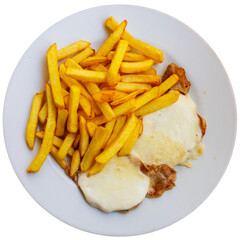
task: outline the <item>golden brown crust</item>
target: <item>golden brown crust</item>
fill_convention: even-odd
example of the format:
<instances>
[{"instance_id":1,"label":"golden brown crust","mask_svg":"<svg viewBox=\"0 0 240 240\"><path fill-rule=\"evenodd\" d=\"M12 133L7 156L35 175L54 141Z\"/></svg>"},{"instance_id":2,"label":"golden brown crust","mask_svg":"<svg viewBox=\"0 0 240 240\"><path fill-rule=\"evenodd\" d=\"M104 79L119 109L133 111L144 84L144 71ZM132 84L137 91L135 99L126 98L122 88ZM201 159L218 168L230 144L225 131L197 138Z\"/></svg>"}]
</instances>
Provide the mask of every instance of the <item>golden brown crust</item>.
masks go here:
<instances>
[{"instance_id":1,"label":"golden brown crust","mask_svg":"<svg viewBox=\"0 0 240 240\"><path fill-rule=\"evenodd\" d=\"M175 185L176 175L176 171L172 168L165 164L159 165L154 165L154 164L149 167L147 171L144 167L141 169L146 175L150 177L150 184L149 189L147 195L147 197L151 198L155 198L159 197L166 191L172 189Z\"/></svg>"},{"instance_id":2,"label":"golden brown crust","mask_svg":"<svg viewBox=\"0 0 240 240\"><path fill-rule=\"evenodd\" d=\"M200 122L200 127L202 131L202 139L204 136L207 128L207 124L206 121L201 115L197 114L199 118Z\"/></svg>"},{"instance_id":3,"label":"golden brown crust","mask_svg":"<svg viewBox=\"0 0 240 240\"><path fill-rule=\"evenodd\" d=\"M173 74L177 74L179 78L178 82L172 87L171 86L171 90L177 90L181 92L182 94L186 95L189 91L191 84L187 79L185 74L185 70L182 68L177 66L176 64L172 63L170 64L169 64L162 78L162 82L163 82L169 77Z\"/></svg>"}]
</instances>

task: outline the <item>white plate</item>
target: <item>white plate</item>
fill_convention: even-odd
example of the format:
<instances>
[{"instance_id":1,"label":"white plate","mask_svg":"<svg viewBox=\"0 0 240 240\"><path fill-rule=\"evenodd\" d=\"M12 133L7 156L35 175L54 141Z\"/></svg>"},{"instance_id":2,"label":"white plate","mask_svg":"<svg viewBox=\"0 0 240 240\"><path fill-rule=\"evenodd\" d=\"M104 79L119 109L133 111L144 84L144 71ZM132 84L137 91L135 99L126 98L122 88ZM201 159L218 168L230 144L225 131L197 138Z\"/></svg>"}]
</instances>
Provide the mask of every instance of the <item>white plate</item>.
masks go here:
<instances>
[{"instance_id":1,"label":"white plate","mask_svg":"<svg viewBox=\"0 0 240 240\"><path fill-rule=\"evenodd\" d=\"M45 210L66 223L80 229L98 234L111 235L135 235L155 231L174 223L190 213L204 201L216 186L227 167L234 145L236 130L236 109L234 97L231 85L223 66L216 55L202 38L184 24L173 18L160 12L150 9L141 7L124 5L113 5L94 8L79 12L64 19L47 30L33 43L22 57L13 74L7 92L4 109L4 133L7 150L13 167L18 177L28 192ZM43 89L44 82L47 78L46 57L46 51L52 43L56 42L59 49L78 40L85 40L91 42L93 47L97 49L108 35L104 26L104 21L108 16L113 16L119 21L124 19L128 20L127 30L136 37L163 50L165 58L165 62L158 67L158 71L161 75L171 61L185 68L188 77L192 84L190 94L196 102L198 112L206 118L208 127L204 142L206 149L204 155L198 160L194 160L194 167L190 169L183 167L176 167L177 173L176 187L172 190L165 193L161 198L144 200L142 205L127 214L115 213L107 214L89 206L85 201L75 184L64 173L49 155L39 172L35 174L27 174L26 169L36 154L39 148L39 140L33 151L29 150L25 142L25 132L32 100L35 93Z\"/></svg>"}]
</instances>

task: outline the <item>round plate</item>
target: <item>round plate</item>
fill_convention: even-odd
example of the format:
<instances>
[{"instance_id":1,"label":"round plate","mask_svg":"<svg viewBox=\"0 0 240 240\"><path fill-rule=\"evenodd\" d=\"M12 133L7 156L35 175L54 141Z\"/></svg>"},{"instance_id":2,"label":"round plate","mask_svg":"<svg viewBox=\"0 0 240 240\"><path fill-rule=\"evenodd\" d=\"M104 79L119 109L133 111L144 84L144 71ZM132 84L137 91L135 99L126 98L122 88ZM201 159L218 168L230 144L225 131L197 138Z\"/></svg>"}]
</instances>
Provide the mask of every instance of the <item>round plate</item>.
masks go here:
<instances>
[{"instance_id":1,"label":"round plate","mask_svg":"<svg viewBox=\"0 0 240 240\"><path fill-rule=\"evenodd\" d=\"M13 74L7 91L4 108L4 133L7 150L13 167L18 177L28 192L45 210L66 223L82 230L99 234L120 236L142 234L158 230L176 222L191 212L205 200L218 183L227 167L234 145L236 130L236 107L232 88L228 77L220 61L216 55L203 39L187 26L175 19L165 14L151 9L136 6L122 5L111 5L88 9L77 13L66 18L54 25L42 34L29 48L22 57ZM37 153L40 143L37 139L33 152L29 150L25 141L25 132L33 97L35 93L44 89L44 83L48 78L46 62L46 52L50 45L56 42L59 49L79 40L85 40L92 43L92 47L97 49L108 36L104 23L108 16L113 16L119 22L126 18L128 22L127 30L135 37L155 46L163 51L165 58L164 63L158 66L158 74L162 74L169 63L173 62L184 68L192 85L190 93L196 104L198 113L206 118L208 126L203 142L206 147L205 152L201 158L193 161L194 167L190 169L180 166L176 167L177 173L176 187L165 193L162 197L154 199L146 198L138 208L126 214L116 212L106 214L88 205L77 187L49 155L39 172L34 174L27 174L26 169Z\"/></svg>"}]
</instances>

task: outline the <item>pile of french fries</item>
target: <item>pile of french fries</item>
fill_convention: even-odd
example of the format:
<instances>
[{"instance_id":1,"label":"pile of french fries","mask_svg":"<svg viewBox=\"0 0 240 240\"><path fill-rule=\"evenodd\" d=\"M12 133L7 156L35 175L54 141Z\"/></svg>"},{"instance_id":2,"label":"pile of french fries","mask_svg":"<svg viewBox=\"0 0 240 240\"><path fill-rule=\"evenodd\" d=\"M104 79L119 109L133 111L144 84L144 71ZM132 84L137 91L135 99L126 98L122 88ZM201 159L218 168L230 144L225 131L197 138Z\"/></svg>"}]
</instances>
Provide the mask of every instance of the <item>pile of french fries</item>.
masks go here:
<instances>
[{"instance_id":1,"label":"pile of french fries","mask_svg":"<svg viewBox=\"0 0 240 240\"><path fill-rule=\"evenodd\" d=\"M168 106L177 101L180 93L176 91L168 91L178 80L178 76L174 74L161 84L161 77L152 66L163 61L163 55L162 51L135 38L125 30L127 23L126 19L119 24L110 16L104 24L113 32L95 54L88 41L79 41L57 51L57 45L53 44L47 51L47 60L50 84L45 82L46 91L35 94L33 101L26 133L26 139L29 149L33 149L36 135L42 142L39 152L28 168L27 172L38 172L49 153L64 170L68 169L70 177L74 177L79 172L88 172L88 176L94 175L102 170L107 162L115 155L123 156L129 154L143 130L143 115L153 112ZM70 162L65 161L67 154L71 158ZM36 132L38 126L44 130Z\"/></svg>"}]
</instances>

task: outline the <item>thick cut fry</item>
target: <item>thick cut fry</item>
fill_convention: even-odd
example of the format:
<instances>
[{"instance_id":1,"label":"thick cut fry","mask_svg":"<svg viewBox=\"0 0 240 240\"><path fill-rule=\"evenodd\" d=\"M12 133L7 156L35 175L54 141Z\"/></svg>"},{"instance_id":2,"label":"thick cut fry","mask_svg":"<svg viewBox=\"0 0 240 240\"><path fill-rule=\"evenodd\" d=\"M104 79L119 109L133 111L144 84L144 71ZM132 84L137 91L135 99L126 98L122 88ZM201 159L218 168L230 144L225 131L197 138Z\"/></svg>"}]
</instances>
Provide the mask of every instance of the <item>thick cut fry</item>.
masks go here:
<instances>
[{"instance_id":1,"label":"thick cut fry","mask_svg":"<svg viewBox=\"0 0 240 240\"><path fill-rule=\"evenodd\" d=\"M83 95L88 99L91 104L93 109L96 114L97 115L98 115L102 112L100 110L94 101L91 96L82 84L76 80L70 77L65 74L66 68L64 64L62 63L59 68L60 75L64 82L70 87L74 85L79 87L81 91L82 96Z\"/></svg>"},{"instance_id":2,"label":"thick cut fry","mask_svg":"<svg viewBox=\"0 0 240 240\"><path fill-rule=\"evenodd\" d=\"M99 125L94 124L96 123L90 122L85 123L87 124L86 127L87 125L87 129L90 136L92 138L98 126Z\"/></svg>"},{"instance_id":3,"label":"thick cut fry","mask_svg":"<svg viewBox=\"0 0 240 240\"><path fill-rule=\"evenodd\" d=\"M73 177L76 173L78 170L80 166L80 162L81 158L80 159L80 154L79 150L75 150L73 155L72 157L70 171L70 177Z\"/></svg>"},{"instance_id":4,"label":"thick cut fry","mask_svg":"<svg viewBox=\"0 0 240 240\"><path fill-rule=\"evenodd\" d=\"M140 116L148 114L159 110L163 108L167 107L172 104L176 102L178 100L180 93L179 91L172 91L174 92L170 92L160 97L153 100L140 108L135 112L136 116Z\"/></svg>"},{"instance_id":5,"label":"thick cut fry","mask_svg":"<svg viewBox=\"0 0 240 240\"><path fill-rule=\"evenodd\" d=\"M108 90L104 91L100 91L92 95L92 96L95 101L100 103L101 102L108 102L115 101L124 97L128 96L128 94L126 93L114 90Z\"/></svg>"},{"instance_id":6,"label":"thick cut fry","mask_svg":"<svg viewBox=\"0 0 240 240\"><path fill-rule=\"evenodd\" d=\"M105 137L106 137L108 130L102 127L98 127L90 143L85 155L84 156L81 162L81 172L85 172L89 170L92 165L93 165L95 157L98 155L103 145Z\"/></svg>"},{"instance_id":7,"label":"thick cut fry","mask_svg":"<svg viewBox=\"0 0 240 240\"><path fill-rule=\"evenodd\" d=\"M64 102L61 90L62 90L59 74L58 69L57 47L56 43L55 42L53 45L51 45L47 52L47 60L49 76L50 81L51 85L51 88L55 105L57 106L55 107L64 107Z\"/></svg>"},{"instance_id":8,"label":"thick cut fry","mask_svg":"<svg viewBox=\"0 0 240 240\"><path fill-rule=\"evenodd\" d=\"M139 136L141 130L142 124L143 119L141 119L143 118L139 119L136 127L133 131L129 138L127 140L120 151L119 150L118 156L122 156L130 154L131 151L133 147Z\"/></svg>"},{"instance_id":9,"label":"thick cut fry","mask_svg":"<svg viewBox=\"0 0 240 240\"><path fill-rule=\"evenodd\" d=\"M78 54L71 58L77 63L79 63L86 58L92 56L95 52L95 50L90 47L88 47L86 48Z\"/></svg>"},{"instance_id":10,"label":"thick cut fry","mask_svg":"<svg viewBox=\"0 0 240 240\"><path fill-rule=\"evenodd\" d=\"M68 112L67 110L62 108L58 108L57 120L56 129L56 133L55 131L56 136L63 136L65 131L66 121L67 123Z\"/></svg>"},{"instance_id":11,"label":"thick cut fry","mask_svg":"<svg viewBox=\"0 0 240 240\"><path fill-rule=\"evenodd\" d=\"M83 157L88 147L89 143L89 136L86 125L86 121L84 117L80 115L79 116L79 126L80 136L79 151L80 151L81 157Z\"/></svg>"},{"instance_id":12,"label":"thick cut fry","mask_svg":"<svg viewBox=\"0 0 240 240\"><path fill-rule=\"evenodd\" d=\"M55 136L53 138L52 145L56 146L56 147L60 148L63 142L64 141L60 138ZM44 131L38 131L36 134L37 137L41 139L43 139L44 135ZM71 147L68 152L68 155L71 156L73 155L74 149Z\"/></svg>"},{"instance_id":13,"label":"thick cut fry","mask_svg":"<svg viewBox=\"0 0 240 240\"><path fill-rule=\"evenodd\" d=\"M122 62L121 66L120 67L120 71L123 73L138 73L140 72L149 70L152 66L154 62L152 59L147 60L138 62Z\"/></svg>"},{"instance_id":14,"label":"thick cut fry","mask_svg":"<svg viewBox=\"0 0 240 240\"><path fill-rule=\"evenodd\" d=\"M66 73L67 75L76 79L84 83L92 82L99 83L105 82L106 74L106 72L100 72L88 70L82 70L71 68L67 68Z\"/></svg>"},{"instance_id":15,"label":"thick cut fry","mask_svg":"<svg viewBox=\"0 0 240 240\"><path fill-rule=\"evenodd\" d=\"M73 59L69 58L65 61L65 65L67 69L69 67L78 69L82 70L82 68L77 62L76 63Z\"/></svg>"},{"instance_id":16,"label":"thick cut fry","mask_svg":"<svg viewBox=\"0 0 240 240\"><path fill-rule=\"evenodd\" d=\"M149 69L149 70L142 72L141 72L137 74L148 75L156 75L157 73L156 69L152 68Z\"/></svg>"},{"instance_id":17,"label":"thick cut fry","mask_svg":"<svg viewBox=\"0 0 240 240\"><path fill-rule=\"evenodd\" d=\"M70 93L66 90L62 88L62 93L63 97L70 95L68 94Z\"/></svg>"},{"instance_id":18,"label":"thick cut fry","mask_svg":"<svg viewBox=\"0 0 240 240\"><path fill-rule=\"evenodd\" d=\"M130 62L134 62L143 61L149 59L149 58L145 56L140 54L127 52L127 48L126 51L126 52L123 58L123 61ZM112 60L115 53L115 51L110 51L112 52L109 52L107 56L108 60Z\"/></svg>"},{"instance_id":19,"label":"thick cut fry","mask_svg":"<svg viewBox=\"0 0 240 240\"><path fill-rule=\"evenodd\" d=\"M162 83L161 84L159 87L159 96L163 94L171 88L179 79L178 75L174 74L173 74Z\"/></svg>"},{"instance_id":20,"label":"thick cut fry","mask_svg":"<svg viewBox=\"0 0 240 240\"><path fill-rule=\"evenodd\" d=\"M97 52L96 55L97 56L106 56L114 47L119 41L122 35L123 34L127 24L127 21L125 20L117 27L116 27L112 34L109 37L100 48Z\"/></svg>"},{"instance_id":21,"label":"thick cut fry","mask_svg":"<svg viewBox=\"0 0 240 240\"><path fill-rule=\"evenodd\" d=\"M79 101L80 105L85 113L89 118L93 118L95 115L94 110L93 112L92 107L90 103L85 96L81 95L80 96L80 97Z\"/></svg>"},{"instance_id":22,"label":"thick cut fry","mask_svg":"<svg viewBox=\"0 0 240 240\"><path fill-rule=\"evenodd\" d=\"M78 111L78 115L80 116L81 115L82 116L87 120L91 121L92 120L92 116L90 117L87 116L85 112L81 109L79 110Z\"/></svg>"},{"instance_id":23,"label":"thick cut fry","mask_svg":"<svg viewBox=\"0 0 240 240\"><path fill-rule=\"evenodd\" d=\"M135 111L147 103L156 98L162 95L163 94L173 86L178 80L178 76L174 74L173 74L161 84L160 85L153 88L145 93L141 95L136 98L136 106L134 110L132 111Z\"/></svg>"},{"instance_id":24,"label":"thick cut fry","mask_svg":"<svg viewBox=\"0 0 240 240\"><path fill-rule=\"evenodd\" d=\"M78 134L75 139L73 143L73 148L76 149L79 147L80 138L80 134Z\"/></svg>"},{"instance_id":25,"label":"thick cut fry","mask_svg":"<svg viewBox=\"0 0 240 240\"><path fill-rule=\"evenodd\" d=\"M68 85L63 81L61 81L61 85L62 89L66 90L68 87Z\"/></svg>"},{"instance_id":26,"label":"thick cut fry","mask_svg":"<svg viewBox=\"0 0 240 240\"><path fill-rule=\"evenodd\" d=\"M159 63L163 62L164 59L162 51L158 49L135 38L126 31L125 30L121 37L123 39L128 41L131 46L139 51L150 58L154 59L155 62L159 62ZM116 20L112 17L110 17L105 21L105 25L110 29L113 31L115 31L115 30L119 25Z\"/></svg>"},{"instance_id":27,"label":"thick cut fry","mask_svg":"<svg viewBox=\"0 0 240 240\"><path fill-rule=\"evenodd\" d=\"M91 65L89 68L90 70L102 72L107 72L108 71L108 67L107 69L103 64L98 63L100 64Z\"/></svg>"},{"instance_id":28,"label":"thick cut fry","mask_svg":"<svg viewBox=\"0 0 240 240\"><path fill-rule=\"evenodd\" d=\"M126 96L120 99L114 101L109 104L113 106L121 104L131 99L136 97L138 95L146 91L144 90L138 90L134 92L129 94Z\"/></svg>"},{"instance_id":29,"label":"thick cut fry","mask_svg":"<svg viewBox=\"0 0 240 240\"><path fill-rule=\"evenodd\" d=\"M126 123L118 135L109 146L104 149L102 153L95 158L96 162L102 163L103 164L108 162L123 146L135 128L137 124L138 120L135 114L131 114L128 119Z\"/></svg>"},{"instance_id":30,"label":"thick cut fry","mask_svg":"<svg viewBox=\"0 0 240 240\"><path fill-rule=\"evenodd\" d=\"M108 60L107 57L101 56L91 56L93 57L89 57L83 60L78 64L82 65L80 66L85 68L86 67L88 67L99 63L106 62Z\"/></svg>"},{"instance_id":31,"label":"thick cut fry","mask_svg":"<svg viewBox=\"0 0 240 240\"><path fill-rule=\"evenodd\" d=\"M47 119L48 111L47 100L43 105L38 115L39 119L39 121L42 122L40 123L44 125L45 124Z\"/></svg>"},{"instance_id":32,"label":"thick cut fry","mask_svg":"<svg viewBox=\"0 0 240 240\"><path fill-rule=\"evenodd\" d=\"M38 172L41 167L50 151L52 143L56 125L56 108L54 104L51 88L49 84L45 83L48 106L48 117L46 125L46 127L42 143L39 151L37 155L30 165L27 170L29 172Z\"/></svg>"},{"instance_id":33,"label":"thick cut fry","mask_svg":"<svg viewBox=\"0 0 240 240\"><path fill-rule=\"evenodd\" d=\"M122 82L135 83L144 83L151 84L153 86L159 85L160 84L160 80L161 76L159 75L123 75L122 78Z\"/></svg>"},{"instance_id":34,"label":"thick cut fry","mask_svg":"<svg viewBox=\"0 0 240 240\"><path fill-rule=\"evenodd\" d=\"M116 85L116 81L118 72L124 56L128 45L128 42L124 40L120 40L118 45L116 49L116 51L111 62L108 72L106 76L106 80L108 84L109 85L111 86Z\"/></svg>"},{"instance_id":35,"label":"thick cut fry","mask_svg":"<svg viewBox=\"0 0 240 240\"><path fill-rule=\"evenodd\" d=\"M71 148L74 141L76 137L76 133L68 133L63 142L58 152L58 155L60 159L64 159L66 156L70 148Z\"/></svg>"},{"instance_id":36,"label":"thick cut fry","mask_svg":"<svg viewBox=\"0 0 240 240\"><path fill-rule=\"evenodd\" d=\"M103 148L104 148L106 144L108 141L108 140L112 133L116 122L116 118L112 119L109 123L108 121L105 125L105 127L108 131L108 132L105 139L103 146Z\"/></svg>"},{"instance_id":37,"label":"thick cut fry","mask_svg":"<svg viewBox=\"0 0 240 240\"><path fill-rule=\"evenodd\" d=\"M125 116L119 116L117 119L112 133L108 140L108 141L105 147L108 147L113 141L117 136L123 127L126 121L127 117Z\"/></svg>"},{"instance_id":38,"label":"thick cut fry","mask_svg":"<svg viewBox=\"0 0 240 240\"><path fill-rule=\"evenodd\" d=\"M143 90L147 91L147 90L151 89L151 85L150 84L138 83L128 83L120 82L115 86L113 87L115 90L124 92L129 93L134 92L139 90Z\"/></svg>"},{"instance_id":39,"label":"thick cut fry","mask_svg":"<svg viewBox=\"0 0 240 240\"><path fill-rule=\"evenodd\" d=\"M26 132L26 140L28 147L32 150L34 146L36 130L37 130L38 118L39 113L44 99L45 93L46 92L42 92L35 94L35 95L33 99L31 110L27 127Z\"/></svg>"},{"instance_id":40,"label":"thick cut fry","mask_svg":"<svg viewBox=\"0 0 240 240\"><path fill-rule=\"evenodd\" d=\"M57 51L58 62L59 61L63 59L71 56L84 49L90 45L90 43L85 41L78 41L74 43Z\"/></svg>"},{"instance_id":41,"label":"thick cut fry","mask_svg":"<svg viewBox=\"0 0 240 240\"><path fill-rule=\"evenodd\" d=\"M78 116L77 112L79 105L80 93L80 89L76 86L72 86L70 89L69 101L68 106L69 113L68 117L67 126L68 131L72 133L76 133L78 130Z\"/></svg>"},{"instance_id":42,"label":"thick cut fry","mask_svg":"<svg viewBox=\"0 0 240 240\"><path fill-rule=\"evenodd\" d=\"M115 115L111 107L107 102L102 102L104 103L97 103L98 106L102 112L104 116L108 121L112 120L115 116ZM92 96L97 93L101 91L100 90L98 86L94 83L87 83L86 86L88 90Z\"/></svg>"},{"instance_id":43,"label":"thick cut fry","mask_svg":"<svg viewBox=\"0 0 240 240\"><path fill-rule=\"evenodd\" d=\"M58 149L54 146L52 144L50 152L51 155L56 161L60 166L61 168L66 169L67 167L67 165L65 159L63 159L59 158L58 153Z\"/></svg>"},{"instance_id":44,"label":"thick cut fry","mask_svg":"<svg viewBox=\"0 0 240 240\"><path fill-rule=\"evenodd\" d=\"M69 108L69 95L68 95L64 97L64 102L67 109Z\"/></svg>"},{"instance_id":45,"label":"thick cut fry","mask_svg":"<svg viewBox=\"0 0 240 240\"><path fill-rule=\"evenodd\" d=\"M136 104L136 103L135 99L132 99L128 101L119 105L113 109L113 111L115 115L115 117L122 116L120 115L125 115L129 113L135 108ZM103 115L101 116L96 117L91 121L98 125L100 125L107 122L107 120Z\"/></svg>"},{"instance_id":46,"label":"thick cut fry","mask_svg":"<svg viewBox=\"0 0 240 240\"><path fill-rule=\"evenodd\" d=\"M106 164L100 164L102 163L95 162L93 166L91 167L87 176L89 177L98 173L101 172L105 165Z\"/></svg>"}]
</instances>

